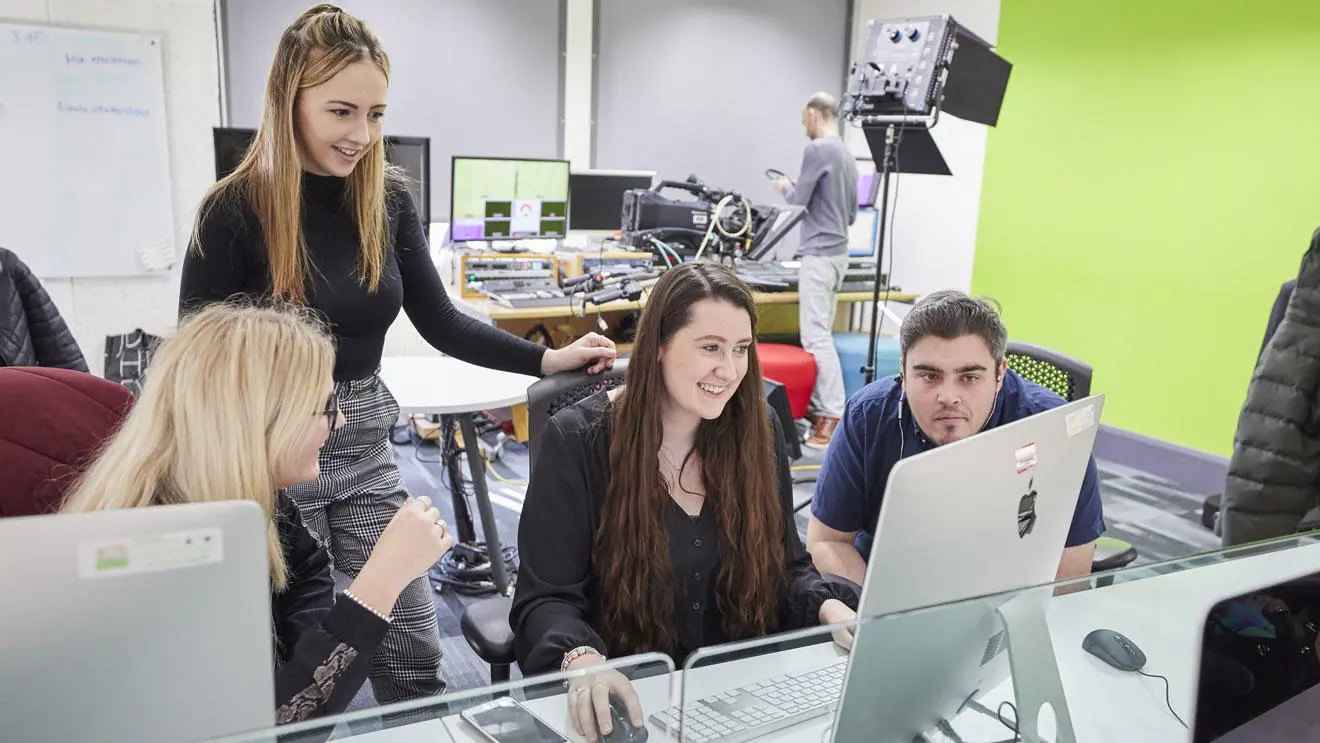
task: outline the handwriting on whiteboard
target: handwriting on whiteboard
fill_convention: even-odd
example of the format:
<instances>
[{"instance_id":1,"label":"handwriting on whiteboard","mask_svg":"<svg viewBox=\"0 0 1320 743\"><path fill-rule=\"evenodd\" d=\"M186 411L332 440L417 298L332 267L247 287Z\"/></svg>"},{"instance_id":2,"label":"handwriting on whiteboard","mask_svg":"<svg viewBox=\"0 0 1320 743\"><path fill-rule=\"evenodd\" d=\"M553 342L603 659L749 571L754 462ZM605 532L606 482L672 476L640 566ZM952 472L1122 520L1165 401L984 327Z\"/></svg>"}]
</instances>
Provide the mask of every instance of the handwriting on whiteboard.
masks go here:
<instances>
[{"instance_id":1,"label":"handwriting on whiteboard","mask_svg":"<svg viewBox=\"0 0 1320 743\"><path fill-rule=\"evenodd\" d=\"M45 45L49 43L50 39L50 35L47 31L39 29L12 29L10 33L13 44Z\"/></svg>"},{"instance_id":2,"label":"handwriting on whiteboard","mask_svg":"<svg viewBox=\"0 0 1320 743\"><path fill-rule=\"evenodd\" d=\"M108 66L133 67L142 65L142 59L105 55L94 55L90 57L83 55L65 52L64 57L65 63L72 65L87 65L85 64Z\"/></svg>"},{"instance_id":3,"label":"handwriting on whiteboard","mask_svg":"<svg viewBox=\"0 0 1320 743\"><path fill-rule=\"evenodd\" d=\"M120 116L135 118L145 118L150 117L151 111L145 108L130 106L116 106L75 104L58 101L58 110L63 113Z\"/></svg>"}]
</instances>

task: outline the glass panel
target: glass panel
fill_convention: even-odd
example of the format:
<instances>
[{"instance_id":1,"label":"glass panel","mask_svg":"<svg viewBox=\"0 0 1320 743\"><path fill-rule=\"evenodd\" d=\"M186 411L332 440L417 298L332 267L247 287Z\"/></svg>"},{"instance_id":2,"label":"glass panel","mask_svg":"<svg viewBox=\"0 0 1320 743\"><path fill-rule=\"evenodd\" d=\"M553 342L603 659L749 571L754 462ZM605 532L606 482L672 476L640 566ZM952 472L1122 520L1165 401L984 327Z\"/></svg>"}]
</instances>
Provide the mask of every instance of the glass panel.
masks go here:
<instances>
[{"instance_id":1,"label":"glass panel","mask_svg":"<svg viewBox=\"0 0 1320 743\"><path fill-rule=\"evenodd\" d=\"M411 741L430 743L497 740L501 743L552 743L583 738L575 732L574 712L567 703L570 695L578 700L578 711L585 711L595 695L600 697L608 716L612 699L620 717L611 716L612 727L628 716L623 698L635 692L639 718L671 705L674 667L668 656L649 654L613 660L600 667L517 680L508 683L355 712L333 717L223 738L214 743L308 743L312 741L359 739L364 743L405 743ZM484 737L478 728L484 728L491 737Z\"/></svg>"},{"instance_id":2,"label":"glass panel","mask_svg":"<svg viewBox=\"0 0 1320 743\"><path fill-rule=\"evenodd\" d=\"M1320 538L1300 535L900 613L867 617L846 625L807 629L698 651L676 675L667 656L651 655L616 660L605 666L632 681L652 741L834 740L909 741L920 731L934 740L999 741L1021 734L1022 740L1190 741L1185 723L1194 723L1203 631L1210 608L1219 600L1320 571ZM290 743L358 738L367 743L485 740L467 717L501 727L507 738L538 731L523 713L530 712L552 731L550 740L579 740L564 683L566 679L590 690L601 674L584 671L540 677L226 738L225 743ZM1104 629L1119 633L1145 657L1140 673L1122 669L1085 646ZM852 635L853 650L845 653L834 639Z\"/></svg>"},{"instance_id":3,"label":"glass panel","mask_svg":"<svg viewBox=\"0 0 1320 743\"><path fill-rule=\"evenodd\" d=\"M681 740L695 743L734 740L874 741L907 743L922 734L930 740L1001 741L1020 736L1023 741L1191 741L1201 678L1202 638L1216 602L1320 571L1320 543L1310 535L1252 545L878 617L865 617L852 625L810 629L698 651L683 666L679 704L665 721ZM834 639L848 629L855 630L851 651L845 652Z\"/></svg>"}]
</instances>

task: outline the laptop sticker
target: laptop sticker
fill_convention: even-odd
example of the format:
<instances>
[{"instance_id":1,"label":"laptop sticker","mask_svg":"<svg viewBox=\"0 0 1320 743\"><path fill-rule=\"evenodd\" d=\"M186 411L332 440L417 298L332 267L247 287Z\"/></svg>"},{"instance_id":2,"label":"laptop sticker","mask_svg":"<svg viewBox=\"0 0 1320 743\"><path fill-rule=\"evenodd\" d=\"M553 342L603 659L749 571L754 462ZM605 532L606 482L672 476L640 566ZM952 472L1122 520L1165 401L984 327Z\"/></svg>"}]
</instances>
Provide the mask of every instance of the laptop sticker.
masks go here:
<instances>
[{"instance_id":1,"label":"laptop sticker","mask_svg":"<svg viewBox=\"0 0 1320 743\"><path fill-rule=\"evenodd\" d=\"M1065 420L1067 433L1069 438L1073 437L1091 428L1095 425L1094 405L1088 405L1067 415Z\"/></svg>"},{"instance_id":2,"label":"laptop sticker","mask_svg":"<svg viewBox=\"0 0 1320 743\"><path fill-rule=\"evenodd\" d=\"M217 527L86 543L79 546L79 575L81 579L101 579L201 566L221 562L223 558L223 531Z\"/></svg>"},{"instance_id":3,"label":"laptop sticker","mask_svg":"<svg viewBox=\"0 0 1320 743\"><path fill-rule=\"evenodd\" d=\"M1019 449L1015 453L1017 473L1022 474L1037 466L1038 462L1037 455L1037 449L1035 443L1030 443Z\"/></svg>"}]
</instances>

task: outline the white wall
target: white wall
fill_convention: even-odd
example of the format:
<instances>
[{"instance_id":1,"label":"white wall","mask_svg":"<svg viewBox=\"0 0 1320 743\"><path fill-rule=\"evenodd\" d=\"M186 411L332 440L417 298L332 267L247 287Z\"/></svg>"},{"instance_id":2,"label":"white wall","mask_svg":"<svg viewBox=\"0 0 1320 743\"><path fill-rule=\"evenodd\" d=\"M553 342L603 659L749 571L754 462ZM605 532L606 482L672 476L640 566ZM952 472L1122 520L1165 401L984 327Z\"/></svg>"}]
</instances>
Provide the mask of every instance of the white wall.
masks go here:
<instances>
[{"instance_id":1,"label":"white wall","mask_svg":"<svg viewBox=\"0 0 1320 743\"><path fill-rule=\"evenodd\" d=\"M594 23L592 0L566 0L565 34L564 129L563 158L570 160L572 169L587 169L593 166L590 158L594 123L592 119L594 53L592 44Z\"/></svg>"},{"instance_id":2,"label":"white wall","mask_svg":"<svg viewBox=\"0 0 1320 743\"><path fill-rule=\"evenodd\" d=\"M0 0L0 19L61 25L160 32L164 34L165 87L177 251L181 256L191 230L194 207L214 180L211 128L219 123L217 55L213 0ZM168 332L175 326L179 279L177 267L169 276L116 279L73 279L43 280L83 351L94 374L102 373L105 336L141 328L157 334ZM22 257L22 246L4 246L12 249ZM68 219L78 219L78 214L67 214Z\"/></svg>"},{"instance_id":3,"label":"white wall","mask_svg":"<svg viewBox=\"0 0 1320 743\"><path fill-rule=\"evenodd\" d=\"M898 184L898 201L895 207L892 177L890 191L892 244L886 244L886 266L892 251L894 283L906 290L923 294L944 288L970 290L986 148L987 128L944 115L932 132L954 176L901 175ZM961 24L993 44L997 38L1000 0L855 0L850 59L856 59L864 52L868 20L949 13ZM856 154L869 157L869 150L860 130L849 126L847 140ZM1012 96L1011 80L1007 95Z\"/></svg>"}]
</instances>

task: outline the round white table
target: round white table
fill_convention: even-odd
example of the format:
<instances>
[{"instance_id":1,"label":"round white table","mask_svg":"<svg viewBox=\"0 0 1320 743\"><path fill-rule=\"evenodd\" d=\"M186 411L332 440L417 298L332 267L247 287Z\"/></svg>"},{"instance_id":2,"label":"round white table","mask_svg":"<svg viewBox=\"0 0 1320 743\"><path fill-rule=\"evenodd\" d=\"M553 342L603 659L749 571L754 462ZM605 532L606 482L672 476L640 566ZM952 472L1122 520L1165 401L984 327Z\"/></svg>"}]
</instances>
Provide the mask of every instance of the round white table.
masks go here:
<instances>
[{"instance_id":1,"label":"round white table","mask_svg":"<svg viewBox=\"0 0 1320 743\"><path fill-rule=\"evenodd\" d=\"M486 482L486 463L481 453L472 413L526 403L528 386L537 381L536 377L493 370L473 365L451 357L387 357L382 359L381 376L403 414L436 414L457 416L465 447L492 572L492 580L501 595L508 595L509 583L496 524ZM461 492L451 492L460 542L475 542L475 535L468 526L467 507Z\"/></svg>"},{"instance_id":2,"label":"round white table","mask_svg":"<svg viewBox=\"0 0 1320 743\"><path fill-rule=\"evenodd\" d=\"M527 399L527 388L537 381L536 377L483 368L451 357L384 357L382 361L381 375L404 414L423 413L448 414L470 413L525 403Z\"/></svg>"}]
</instances>

